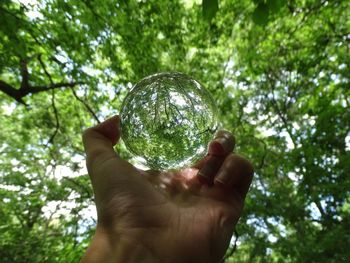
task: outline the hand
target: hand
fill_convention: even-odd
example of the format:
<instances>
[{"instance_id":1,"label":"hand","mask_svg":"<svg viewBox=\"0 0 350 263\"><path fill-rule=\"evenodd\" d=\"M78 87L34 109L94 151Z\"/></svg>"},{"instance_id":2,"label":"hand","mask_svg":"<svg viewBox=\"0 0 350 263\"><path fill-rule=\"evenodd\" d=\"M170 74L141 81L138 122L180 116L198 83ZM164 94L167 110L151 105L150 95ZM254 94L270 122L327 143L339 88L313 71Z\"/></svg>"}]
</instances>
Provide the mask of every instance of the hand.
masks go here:
<instances>
[{"instance_id":1,"label":"hand","mask_svg":"<svg viewBox=\"0 0 350 263\"><path fill-rule=\"evenodd\" d=\"M96 233L82 261L88 262L218 262L223 257L228 246L235 226L242 211L244 199L251 183L253 172L251 164L244 158L232 153L234 146L234 138L229 132L219 131L216 138L209 144L208 155L192 167L177 171L168 172L144 171L138 169L118 156L113 148L120 138L119 116L115 116L96 126L85 131L83 137L84 146L87 156L87 167L94 191L98 220Z\"/></svg>"}]
</instances>

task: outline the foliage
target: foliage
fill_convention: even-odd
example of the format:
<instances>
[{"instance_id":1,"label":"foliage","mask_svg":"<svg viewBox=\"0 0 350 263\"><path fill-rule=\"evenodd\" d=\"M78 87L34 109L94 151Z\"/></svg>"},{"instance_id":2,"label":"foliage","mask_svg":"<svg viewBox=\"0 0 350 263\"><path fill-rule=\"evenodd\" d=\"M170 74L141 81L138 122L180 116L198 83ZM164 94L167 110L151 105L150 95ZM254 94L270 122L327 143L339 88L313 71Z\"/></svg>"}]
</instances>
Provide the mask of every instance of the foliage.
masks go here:
<instances>
[{"instance_id":1,"label":"foliage","mask_svg":"<svg viewBox=\"0 0 350 263\"><path fill-rule=\"evenodd\" d=\"M350 90L349 86L350 66L350 1L301 0L289 1L267 0L222 0L218 6L203 0L203 6L193 1L174 1L58 0L16 1L5 0L0 2L0 157L0 256L2 262L78 262L94 229L92 192L84 166L84 157L80 136L84 129L118 112L122 101L130 87L143 77L159 71L176 71L183 72L201 81L210 91L219 105L220 121L225 128L234 132L238 143L236 151L250 158L255 166L256 174L247 202L244 215L237 228L239 242L236 251L228 261L243 262L346 262L350 257L350 178ZM122 145L118 148L124 158L130 157Z\"/></svg>"}]
</instances>

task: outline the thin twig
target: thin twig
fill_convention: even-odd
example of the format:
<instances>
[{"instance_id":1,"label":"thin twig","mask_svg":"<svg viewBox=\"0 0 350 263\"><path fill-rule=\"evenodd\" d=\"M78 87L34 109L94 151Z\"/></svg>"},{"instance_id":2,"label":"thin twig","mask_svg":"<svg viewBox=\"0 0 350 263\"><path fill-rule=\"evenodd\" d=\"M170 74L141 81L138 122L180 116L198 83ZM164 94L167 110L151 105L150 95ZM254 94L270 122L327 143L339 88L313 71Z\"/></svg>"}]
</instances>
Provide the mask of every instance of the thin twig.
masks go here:
<instances>
[{"instance_id":1,"label":"thin twig","mask_svg":"<svg viewBox=\"0 0 350 263\"><path fill-rule=\"evenodd\" d=\"M85 193L86 194L86 198L91 198L92 196L91 190L73 178L72 178L65 176L66 177L61 178L70 182L78 188L82 189Z\"/></svg>"},{"instance_id":2,"label":"thin twig","mask_svg":"<svg viewBox=\"0 0 350 263\"><path fill-rule=\"evenodd\" d=\"M81 102L94 118L97 122L97 123L101 123L101 122L95 113L89 105L82 99L78 96L73 88L71 88L71 90L75 98L80 102Z\"/></svg>"},{"instance_id":3,"label":"thin twig","mask_svg":"<svg viewBox=\"0 0 350 263\"><path fill-rule=\"evenodd\" d=\"M229 252L224 257L221 261L220 263L225 263L227 259L228 260L231 256L232 258L232 256L237 249L237 244L239 236L238 232L237 231L237 230L234 231L235 239L233 246L231 247Z\"/></svg>"},{"instance_id":4,"label":"thin twig","mask_svg":"<svg viewBox=\"0 0 350 263\"><path fill-rule=\"evenodd\" d=\"M58 112L55 102L55 91L56 90L52 89L52 93L51 102L54 113L55 119L55 130L48 141L48 144L53 144L55 136L56 136L58 132L60 127L60 123L59 119ZM39 54L38 57L39 62L49 80L52 86L54 83L51 75L46 68L46 67L43 61L42 62L41 54Z\"/></svg>"},{"instance_id":5,"label":"thin twig","mask_svg":"<svg viewBox=\"0 0 350 263\"><path fill-rule=\"evenodd\" d=\"M60 127L59 117L58 116L58 111L55 104L55 91L56 90L52 89L52 93L51 102L55 117L56 124L55 126L55 130L53 134L51 136L48 142L52 144L54 140L54 139L58 132Z\"/></svg>"}]
</instances>

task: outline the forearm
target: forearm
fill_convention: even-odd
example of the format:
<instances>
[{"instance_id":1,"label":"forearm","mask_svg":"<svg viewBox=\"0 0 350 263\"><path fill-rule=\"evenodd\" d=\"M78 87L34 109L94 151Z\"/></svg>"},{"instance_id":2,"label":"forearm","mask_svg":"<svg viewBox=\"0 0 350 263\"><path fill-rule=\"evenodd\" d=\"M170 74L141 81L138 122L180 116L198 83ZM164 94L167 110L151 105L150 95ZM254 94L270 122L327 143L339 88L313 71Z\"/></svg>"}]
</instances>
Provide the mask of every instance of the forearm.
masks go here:
<instances>
[{"instance_id":1,"label":"forearm","mask_svg":"<svg viewBox=\"0 0 350 263\"><path fill-rule=\"evenodd\" d=\"M160 262L160 260L155 258L150 251L141 244L137 244L137 241L125 238L118 237L111 239L107 232L97 226L96 232L86 252L81 261L81 263L98 263L102 262L107 263L115 263L122 262L129 263L138 262L153 263Z\"/></svg>"}]
</instances>

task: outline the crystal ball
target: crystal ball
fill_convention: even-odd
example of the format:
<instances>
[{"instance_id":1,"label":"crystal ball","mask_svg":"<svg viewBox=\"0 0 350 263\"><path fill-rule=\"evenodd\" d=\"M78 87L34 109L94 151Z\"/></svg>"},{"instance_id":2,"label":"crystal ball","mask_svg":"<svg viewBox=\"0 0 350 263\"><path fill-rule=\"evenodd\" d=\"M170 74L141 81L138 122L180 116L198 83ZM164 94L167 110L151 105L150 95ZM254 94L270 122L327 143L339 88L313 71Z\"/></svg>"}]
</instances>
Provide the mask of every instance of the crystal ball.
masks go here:
<instances>
[{"instance_id":1,"label":"crystal ball","mask_svg":"<svg viewBox=\"0 0 350 263\"><path fill-rule=\"evenodd\" d=\"M121 114L121 124L122 138L127 149L138 158L135 158L143 165L152 169L161 170L178 169L191 164L203 157L206 153L208 144L217 128L217 108L213 99L208 91L196 80L182 73L169 73L165 72L148 76L137 83L130 91L125 98L122 104Z\"/></svg>"}]
</instances>

